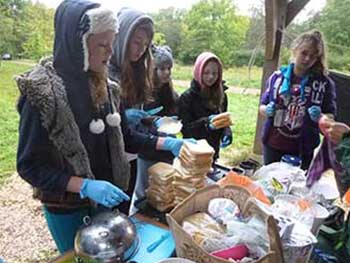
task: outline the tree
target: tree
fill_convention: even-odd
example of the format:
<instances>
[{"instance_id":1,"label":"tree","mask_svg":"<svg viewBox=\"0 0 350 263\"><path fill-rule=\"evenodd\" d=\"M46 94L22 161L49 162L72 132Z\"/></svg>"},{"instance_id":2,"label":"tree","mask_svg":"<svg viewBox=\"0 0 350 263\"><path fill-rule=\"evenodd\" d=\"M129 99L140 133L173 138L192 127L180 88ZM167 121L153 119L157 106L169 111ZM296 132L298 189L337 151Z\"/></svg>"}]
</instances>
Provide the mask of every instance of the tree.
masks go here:
<instances>
[{"instance_id":1,"label":"tree","mask_svg":"<svg viewBox=\"0 0 350 263\"><path fill-rule=\"evenodd\" d=\"M251 16L249 22L249 26L247 30L246 35L245 48L252 49L256 48L258 44L259 48L263 48L265 44L261 41L259 44L258 40L265 37L265 23L264 4L260 3L251 8L250 13L251 11Z\"/></svg>"},{"instance_id":2,"label":"tree","mask_svg":"<svg viewBox=\"0 0 350 263\"><path fill-rule=\"evenodd\" d=\"M45 6L39 3L32 5L28 5L25 9L25 21L22 30L26 33L26 37L24 42L22 46L23 52L23 56L29 58L38 59L43 56L50 54L52 52L54 35L53 23L54 17L54 10L46 8Z\"/></svg>"},{"instance_id":3,"label":"tree","mask_svg":"<svg viewBox=\"0 0 350 263\"><path fill-rule=\"evenodd\" d=\"M14 26L14 20L2 14L0 14L0 22L1 20L0 27L0 34L1 38L0 39L0 55L1 55L5 53L16 54L17 50L14 44L16 42L16 38L13 34L9 34L12 30Z\"/></svg>"},{"instance_id":4,"label":"tree","mask_svg":"<svg viewBox=\"0 0 350 263\"><path fill-rule=\"evenodd\" d=\"M0 35L1 33L0 42L0 54L7 52L13 54L11 55L16 55L22 51L21 46L23 42L23 36L20 28L23 20L25 7L30 3L28 0L0 0Z\"/></svg>"},{"instance_id":5,"label":"tree","mask_svg":"<svg viewBox=\"0 0 350 263\"><path fill-rule=\"evenodd\" d=\"M157 45L164 45L166 42L164 34L159 32L156 32L154 35L153 39L153 43L155 43Z\"/></svg>"},{"instance_id":6,"label":"tree","mask_svg":"<svg viewBox=\"0 0 350 263\"><path fill-rule=\"evenodd\" d=\"M350 0L328 0L326 6L322 11L317 24L318 26L326 36L330 43L345 46L349 46L350 42L350 32L349 28L350 20L350 9L349 11Z\"/></svg>"},{"instance_id":7,"label":"tree","mask_svg":"<svg viewBox=\"0 0 350 263\"><path fill-rule=\"evenodd\" d=\"M194 59L202 52L206 50L214 52L218 56L219 56L225 65L231 65L235 50L239 48L243 44L249 21L247 17L240 16L236 14L236 8L232 0L203 0L192 6L191 10L186 14L185 14L182 25L182 37L180 57L185 63L193 63Z\"/></svg>"},{"instance_id":8,"label":"tree","mask_svg":"<svg viewBox=\"0 0 350 263\"><path fill-rule=\"evenodd\" d=\"M303 23L302 27L305 31L313 29L317 29L323 32L326 40L328 63L331 69L343 70L350 71L350 62L348 58L350 57L350 30L348 26L350 23L350 12L349 8L350 0L328 0L325 7L311 18Z\"/></svg>"},{"instance_id":9,"label":"tree","mask_svg":"<svg viewBox=\"0 0 350 263\"><path fill-rule=\"evenodd\" d=\"M167 45L172 49L174 57L179 54L181 41L181 25L185 11L184 9L179 9L172 7L164 9L160 9L157 14L151 14L154 21L155 27L155 31L162 34L166 43L162 43Z\"/></svg>"}]
</instances>

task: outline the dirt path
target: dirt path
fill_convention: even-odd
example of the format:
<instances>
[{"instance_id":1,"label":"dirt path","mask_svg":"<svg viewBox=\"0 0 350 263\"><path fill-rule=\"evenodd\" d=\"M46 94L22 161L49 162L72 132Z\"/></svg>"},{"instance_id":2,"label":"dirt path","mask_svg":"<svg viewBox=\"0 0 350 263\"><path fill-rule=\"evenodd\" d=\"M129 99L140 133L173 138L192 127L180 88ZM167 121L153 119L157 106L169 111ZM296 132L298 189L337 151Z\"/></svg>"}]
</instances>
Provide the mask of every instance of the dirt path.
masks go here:
<instances>
[{"instance_id":1,"label":"dirt path","mask_svg":"<svg viewBox=\"0 0 350 263\"><path fill-rule=\"evenodd\" d=\"M48 230L41 208L40 201L33 200L31 187L16 174L9 177L9 181L0 188L0 256L6 263L39 262L47 262L58 255L55 245Z\"/></svg>"},{"instance_id":2,"label":"dirt path","mask_svg":"<svg viewBox=\"0 0 350 263\"><path fill-rule=\"evenodd\" d=\"M35 66L36 64L35 62L23 60L14 60L10 62L22 65Z\"/></svg>"}]
</instances>

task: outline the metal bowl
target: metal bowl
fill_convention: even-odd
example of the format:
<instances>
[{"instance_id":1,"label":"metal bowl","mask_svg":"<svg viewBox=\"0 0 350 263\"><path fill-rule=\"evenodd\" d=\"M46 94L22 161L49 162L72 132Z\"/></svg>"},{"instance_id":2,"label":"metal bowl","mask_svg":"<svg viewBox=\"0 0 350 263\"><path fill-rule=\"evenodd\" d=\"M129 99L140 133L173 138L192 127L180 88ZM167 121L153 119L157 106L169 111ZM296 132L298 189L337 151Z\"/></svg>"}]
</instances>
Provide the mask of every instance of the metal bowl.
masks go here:
<instances>
[{"instance_id":1,"label":"metal bowl","mask_svg":"<svg viewBox=\"0 0 350 263\"><path fill-rule=\"evenodd\" d=\"M75 243L74 245L77 256L84 258L92 259L104 262L121 262L126 261L132 257L137 251L139 243L139 239L137 237L135 225L133 223L128 217L117 210L101 213L89 220L89 218L84 220L84 224L78 231L75 237Z\"/></svg>"}]
</instances>

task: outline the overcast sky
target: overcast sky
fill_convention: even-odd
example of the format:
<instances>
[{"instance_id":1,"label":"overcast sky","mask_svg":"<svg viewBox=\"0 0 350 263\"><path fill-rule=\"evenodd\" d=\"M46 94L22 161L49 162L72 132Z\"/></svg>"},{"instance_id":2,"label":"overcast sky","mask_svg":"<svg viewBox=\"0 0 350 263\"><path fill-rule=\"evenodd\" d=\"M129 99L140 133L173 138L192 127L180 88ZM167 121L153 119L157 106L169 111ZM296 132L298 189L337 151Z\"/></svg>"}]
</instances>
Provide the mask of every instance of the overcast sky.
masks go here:
<instances>
[{"instance_id":1,"label":"overcast sky","mask_svg":"<svg viewBox=\"0 0 350 263\"><path fill-rule=\"evenodd\" d=\"M126 6L133 7L145 12L155 12L162 8L173 6L177 8L184 8L188 9L195 3L200 1L198 0L94 0L101 3L107 7L113 9L118 10L122 7ZM325 5L326 0L310 0L310 1L301 13L297 17L298 20L304 20L308 16L310 12L319 10L321 8ZM247 15L249 14L249 10L252 6L263 3L265 0L234 0L235 4L239 9L241 13ZM62 0L38 0L50 7L56 8Z\"/></svg>"}]
</instances>

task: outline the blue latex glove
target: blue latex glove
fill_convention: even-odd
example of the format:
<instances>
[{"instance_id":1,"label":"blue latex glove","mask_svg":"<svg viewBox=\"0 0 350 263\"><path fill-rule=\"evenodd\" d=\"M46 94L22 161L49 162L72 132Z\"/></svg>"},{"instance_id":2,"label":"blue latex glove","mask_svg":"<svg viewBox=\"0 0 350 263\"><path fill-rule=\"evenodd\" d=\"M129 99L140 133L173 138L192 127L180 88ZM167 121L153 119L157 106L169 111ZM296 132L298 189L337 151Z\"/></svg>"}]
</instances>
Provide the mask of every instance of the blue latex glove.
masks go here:
<instances>
[{"instance_id":1,"label":"blue latex glove","mask_svg":"<svg viewBox=\"0 0 350 263\"><path fill-rule=\"evenodd\" d=\"M265 110L267 117L271 117L274 116L276 108L275 106L275 102L271 101L270 103L266 105L266 110Z\"/></svg>"},{"instance_id":2,"label":"blue latex glove","mask_svg":"<svg viewBox=\"0 0 350 263\"><path fill-rule=\"evenodd\" d=\"M142 119L150 116L150 114L143 110L130 108L125 111L126 116L128 124L135 124L139 123Z\"/></svg>"},{"instance_id":3,"label":"blue latex glove","mask_svg":"<svg viewBox=\"0 0 350 263\"><path fill-rule=\"evenodd\" d=\"M308 112L312 121L317 122L318 122L318 121L321 116L321 108L318 106L314 105L309 108L308 107Z\"/></svg>"},{"instance_id":4,"label":"blue latex glove","mask_svg":"<svg viewBox=\"0 0 350 263\"><path fill-rule=\"evenodd\" d=\"M127 195L120 189L109 182L100 180L84 179L82 185L80 189L80 197L85 198L87 197L99 204L101 204L107 207L111 208L120 204L121 202L130 200L129 196Z\"/></svg>"},{"instance_id":5,"label":"blue latex glove","mask_svg":"<svg viewBox=\"0 0 350 263\"><path fill-rule=\"evenodd\" d=\"M215 114L213 114L208 117L208 122L209 122L208 126L210 130L216 130L216 128L212 123L213 118L214 118L218 115Z\"/></svg>"},{"instance_id":6,"label":"blue latex glove","mask_svg":"<svg viewBox=\"0 0 350 263\"><path fill-rule=\"evenodd\" d=\"M143 119L152 115L156 115L158 113L163 110L164 106L160 106L146 111L144 110L131 108L126 110L125 111L126 116L128 124L137 124Z\"/></svg>"},{"instance_id":7,"label":"blue latex glove","mask_svg":"<svg viewBox=\"0 0 350 263\"><path fill-rule=\"evenodd\" d=\"M171 137L165 137L162 147L162 151L163 150L171 151L174 156L178 157L180 153L181 148L184 142L184 141L188 141L192 143L196 143L196 140L191 138L192 139L179 139Z\"/></svg>"},{"instance_id":8,"label":"blue latex glove","mask_svg":"<svg viewBox=\"0 0 350 263\"><path fill-rule=\"evenodd\" d=\"M221 139L220 148L225 148L231 144L232 142L232 136L226 135L224 135Z\"/></svg>"}]
</instances>

